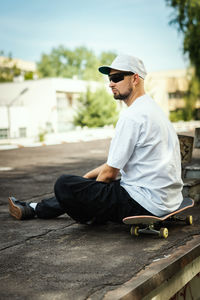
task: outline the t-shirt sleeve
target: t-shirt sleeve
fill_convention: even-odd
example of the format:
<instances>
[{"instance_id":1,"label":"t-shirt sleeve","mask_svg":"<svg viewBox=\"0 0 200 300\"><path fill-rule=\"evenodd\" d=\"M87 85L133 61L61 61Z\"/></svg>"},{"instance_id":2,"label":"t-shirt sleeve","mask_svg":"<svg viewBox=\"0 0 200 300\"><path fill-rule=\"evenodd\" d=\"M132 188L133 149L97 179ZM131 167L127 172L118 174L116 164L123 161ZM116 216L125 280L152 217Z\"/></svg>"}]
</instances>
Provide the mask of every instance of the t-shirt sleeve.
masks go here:
<instances>
[{"instance_id":1,"label":"t-shirt sleeve","mask_svg":"<svg viewBox=\"0 0 200 300\"><path fill-rule=\"evenodd\" d=\"M123 168L129 160L134 151L137 144L140 131L140 127L137 123L130 119L120 119L117 123L115 131L115 135L111 142L107 163L110 166L119 169L123 169Z\"/></svg>"}]
</instances>

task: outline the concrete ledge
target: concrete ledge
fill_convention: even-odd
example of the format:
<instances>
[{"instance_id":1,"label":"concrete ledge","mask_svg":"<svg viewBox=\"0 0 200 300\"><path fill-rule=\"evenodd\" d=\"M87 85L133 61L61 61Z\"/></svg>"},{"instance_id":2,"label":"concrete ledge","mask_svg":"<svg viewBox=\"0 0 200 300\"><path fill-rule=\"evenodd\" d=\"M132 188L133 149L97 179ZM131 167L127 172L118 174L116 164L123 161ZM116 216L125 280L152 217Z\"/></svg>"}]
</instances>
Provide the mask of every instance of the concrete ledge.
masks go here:
<instances>
[{"instance_id":1,"label":"concrete ledge","mask_svg":"<svg viewBox=\"0 0 200 300\"><path fill-rule=\"evenodd\" d=\"M200 200L200 179L188 179L184 178L184 183L183 192L183 197L188 197L192 198L195 202L199 202Z\"/></svg>"},{"instance_id":2,"label":"concrete ledge","mask_svg":"<svg viewBox=\"0 0 200 300\"><path fill-rule=\"evenodd\" d=\"M198 164L193 164L186 166L184 169L184 177L187 178L192 178L196 179L200 178L200 165Z\"/></svg>"},{"instance_id":3,"label":"concrete ledge","mask_svg":"<svg viewBox=\"0 0 200 300\"><path fill-rule=\"evenodd\" d=\"M103 300L116 300L121 299L125 300L138 299L152 299L153 296L155 299L168 299L171 297L179 290L200 271L200 236L195 236L193 239L183 246L179 247L176 251L169 256L161 258L157 260L141 271L137 275L117 289L109 292L104 296ZM176 275L180 272L183 272L190 267L194 267L191 272L191 276L186 276L186 278L180 277ZM163 296L160 298L159 293L161 294L162 288L165 293L165 297ZM170 291L173 282L177 283L177 287L173 286L171 293ZM176 281L174 281L174 276L176 276ZM170 288L169 288L168 284L172 284ZM167 285L167 295L165 289ZM179 278L179 282L177 278Z\"/></svg>"}]
</instances>

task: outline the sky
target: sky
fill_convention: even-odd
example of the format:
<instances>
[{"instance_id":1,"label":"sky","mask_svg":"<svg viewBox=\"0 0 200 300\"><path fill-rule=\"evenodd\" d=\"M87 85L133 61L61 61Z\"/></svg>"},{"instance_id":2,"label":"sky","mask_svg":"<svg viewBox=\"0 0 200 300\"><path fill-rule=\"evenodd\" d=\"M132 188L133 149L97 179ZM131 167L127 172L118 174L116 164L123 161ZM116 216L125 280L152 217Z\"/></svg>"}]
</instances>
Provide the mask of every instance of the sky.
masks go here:
<instances>
[{"instance_id":1,"label":"sky","mask_svg":"<svg viewBox=\"0 0 200 300\"><path fill-rule=\"evenodd\" d=\"M148 72L156 71L185 68L188 64L186 57L184 57L182 51L183 37L178 32L176 27L168 25L173 12L172 8L167 7L165 0L55 0L0 0L0 48L6 55L11 51L13 57L36 62L40 60L42 53L49 54L52 49L62 45L72 50L76 47L81 46L85 46L97 55L103 51L114 51L118 54L130 54L138 57L143 60Z\"/></svg>"}]
</instances>

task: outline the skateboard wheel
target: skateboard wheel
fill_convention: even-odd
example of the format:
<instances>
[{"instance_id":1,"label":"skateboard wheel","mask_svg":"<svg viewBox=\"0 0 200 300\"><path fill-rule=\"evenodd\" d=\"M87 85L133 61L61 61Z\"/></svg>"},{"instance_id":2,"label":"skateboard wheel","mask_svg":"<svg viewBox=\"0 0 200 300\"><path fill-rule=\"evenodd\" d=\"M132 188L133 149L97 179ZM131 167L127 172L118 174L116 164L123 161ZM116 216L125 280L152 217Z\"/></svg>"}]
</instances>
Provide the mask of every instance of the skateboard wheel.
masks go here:
<instances>
[{"instance_id":1,"label":"skateboard wheel","mask_svg":"<svg viewBox=\"0 0 200 300\"><path fill-rule=\"evenodd\" d=\"M161 228L159 234L160 237L167 238L168 236L168 229L166 228Z\"/></svg>"},{"instance_id":2,"label":"skateboard wheel","mask_svg":"<svg viewBox=\"0 0 200 300\"><path fill-rule=\"evenodd\" d=\"M192 215L188 215L186 218L186 224L191 225L193 224L193 219Z\"/></svg>"},{"instance_id":3,"label":"skateboard wheel","mask_svg":"<svg viewBox=\"0 0 200 300\"><path fill-rule=\"evenodd\" d=\"M139 236L139 231L138 233L139 227L137 226L131 226L130 233L132 234L130 235Z\"/></svg>"}]
</instances>

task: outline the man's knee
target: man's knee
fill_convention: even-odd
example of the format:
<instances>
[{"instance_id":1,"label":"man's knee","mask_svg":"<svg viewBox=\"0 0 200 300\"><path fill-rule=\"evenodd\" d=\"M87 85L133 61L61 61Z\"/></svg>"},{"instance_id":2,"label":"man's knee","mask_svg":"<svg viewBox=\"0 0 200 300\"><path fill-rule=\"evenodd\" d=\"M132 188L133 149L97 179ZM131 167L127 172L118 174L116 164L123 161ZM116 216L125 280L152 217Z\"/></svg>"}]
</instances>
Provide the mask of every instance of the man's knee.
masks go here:
<instances>
[{"instance_id":1,"label":"man's knee","mask_svg":"<svg viewBox=\"0 0 200 300\"><path fill-rule=\"evenodd\" d=\"M72 198L72 193L71 189L69 185L72 180L73 175L61 175L56 181L54 187L54 192L57 199L59 203L63 206L63 202L65 202L65 204L68 199Z\"/></svg>"},{"instance_id":2,"label":"man's knee","mask_svg":"<svg viewBox=\"0 0 200 300\"><path fill-rule=\"evenodd\" d=\"M64 189L62 188L68 186L66 185L70 182L70 178L74 175L61 175L56 181L54 187L55 194L57 191L58 193L62 190Z\"/></svg>"}]
</instances>

